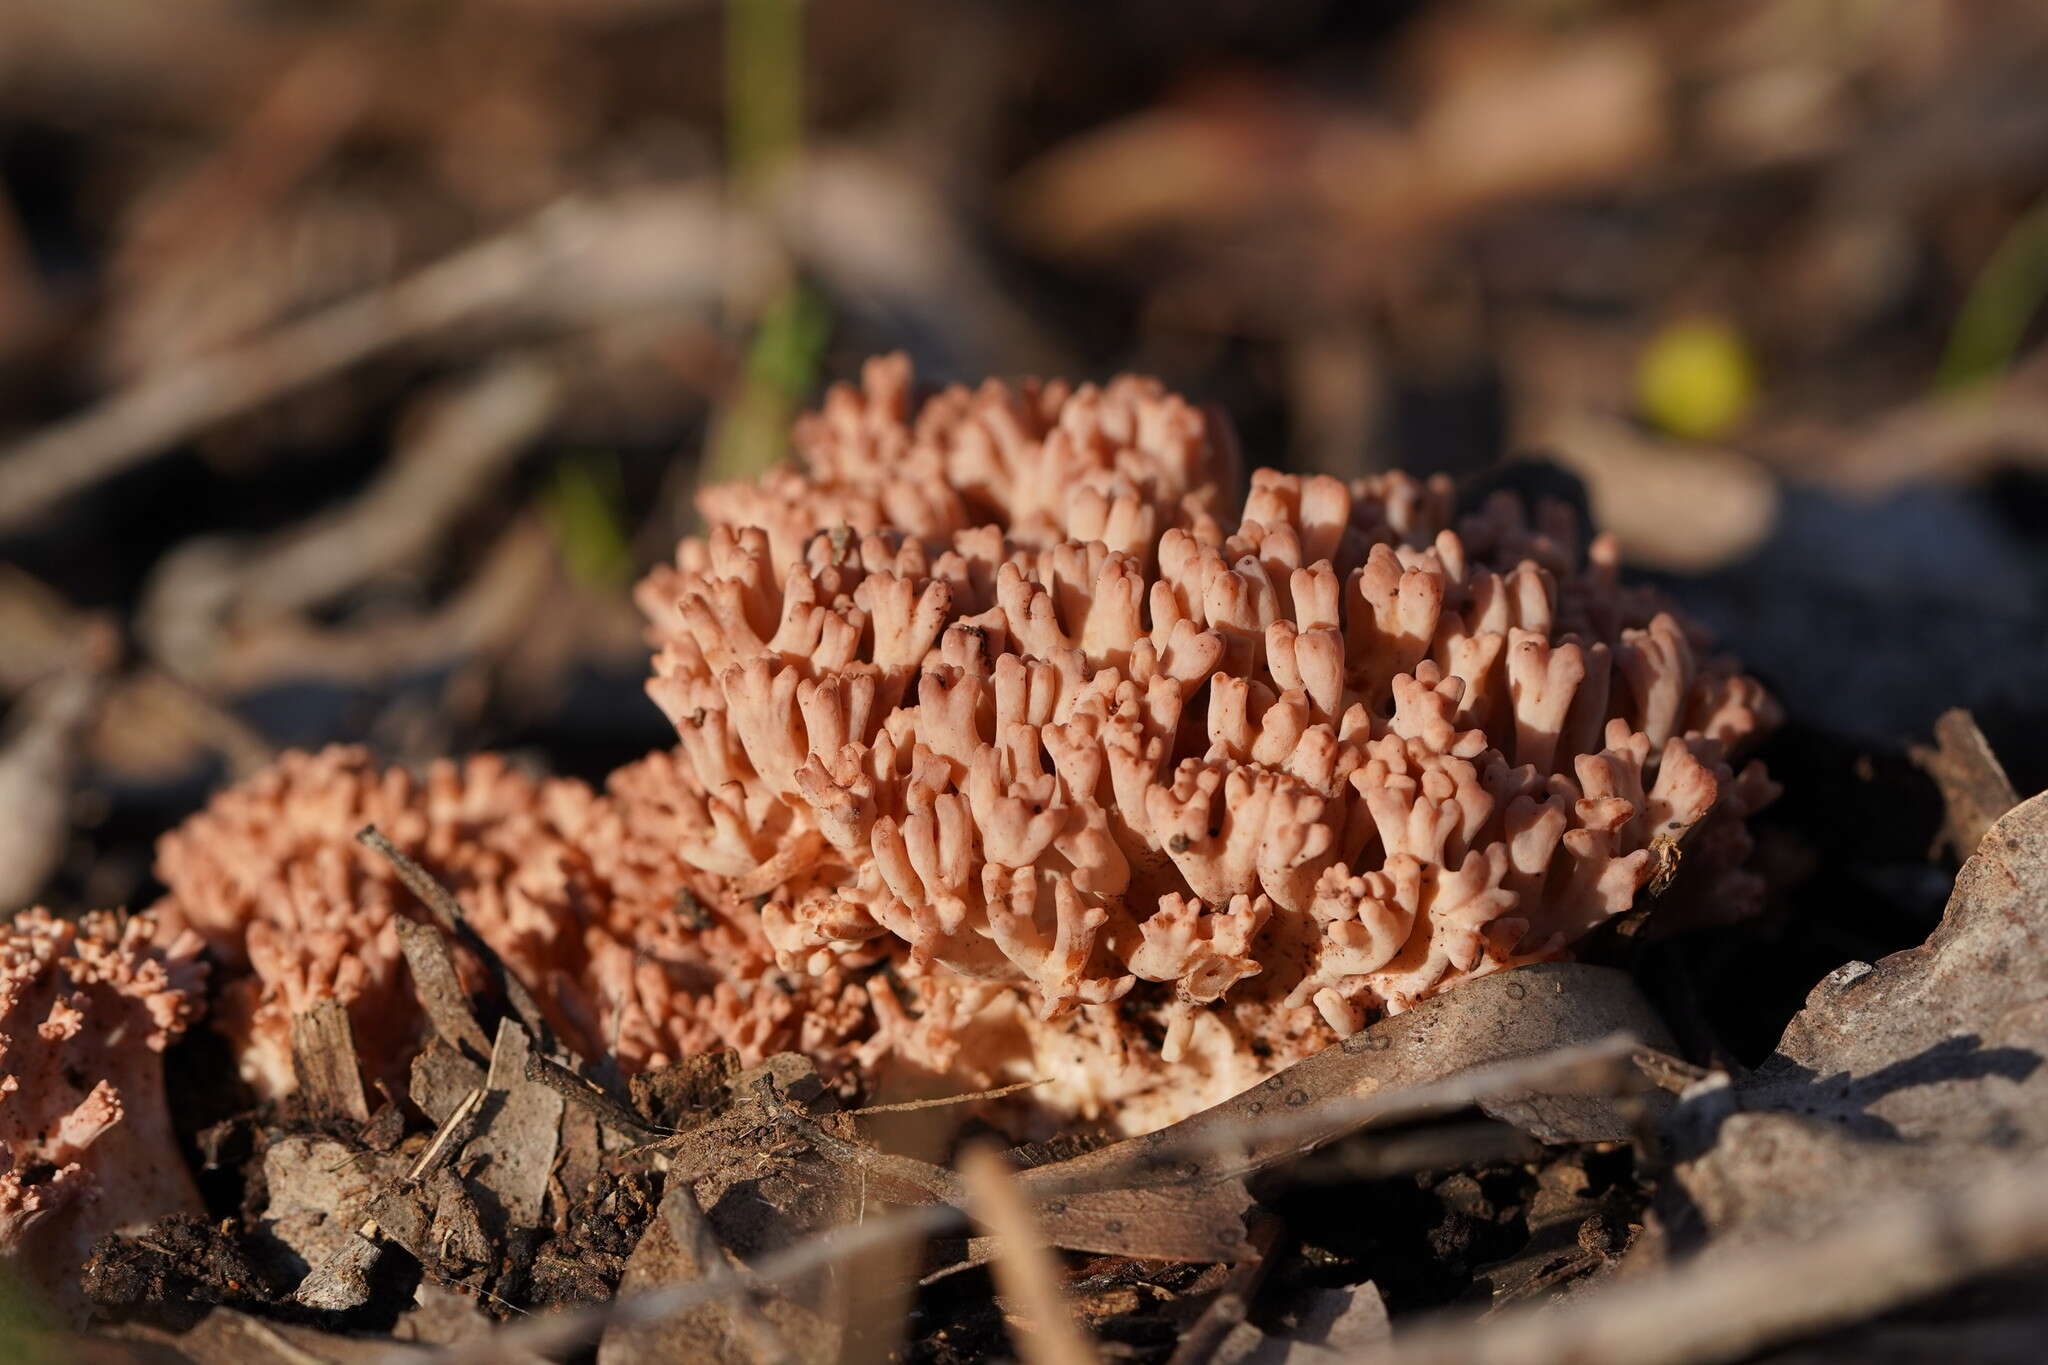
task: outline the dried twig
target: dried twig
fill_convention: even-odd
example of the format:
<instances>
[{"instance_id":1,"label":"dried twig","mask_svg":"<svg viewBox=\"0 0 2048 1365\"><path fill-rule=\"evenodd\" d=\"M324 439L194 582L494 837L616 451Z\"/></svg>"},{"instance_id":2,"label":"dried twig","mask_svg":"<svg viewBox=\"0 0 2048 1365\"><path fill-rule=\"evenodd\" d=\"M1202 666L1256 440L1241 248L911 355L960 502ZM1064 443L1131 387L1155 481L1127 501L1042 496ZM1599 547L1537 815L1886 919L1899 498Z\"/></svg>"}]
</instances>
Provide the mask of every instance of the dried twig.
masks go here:
<instances>
[{"instance_id":1,"label":"dried twig","mask_svg":"<svg viewBox=\"0 0 2048 1365\"><path fill-rule=\"evenodd\" d=\"M1033 1218L1031 1208L1010 1167L996 1151L979 1145L967 1151L959 1165L976 1214L996 1240L995 1275L999 1289L1011 1300L1021 1327L1014 1338L1025 1365L1098 1365L1099 1358L1091 1341L1078 1325L1061 1292L1059 1269Z\"/></svg>"},{"instance_id":2,"label":"dried twig","mask_svg":"<svg viewBox=\"0 0 2048 1365\"><path fill-rule=\"evenodd\" d=\"M1816 1237L1727 1247L1649 1278L1629 1280L1589 1292L1561 1306L1531 1307L1413 1332L1376 1357L1376 1365L1697 1365L1743 1358L1776 1342L1875 1315L1978 1277L2048 1255L2048 1162L2036 1161L1999 1170L1964 1190L1899 1196L1853 1214Z\"/></svg>"},{"instance_id":3,"label":"dried twig","mask_svg":"<svg viewBox=\"0 0 2048 1365\"><path fill-rule=\"evenodd\" d=\"M525 1079L544 1085L569 1101L587 1110L601 1122L642 1138L663 1139L672 1135L673 1131L651 1123L588 1078L579 1075L538 1051L528 1054L524 1073Z\"/></svg>"},{"instance_id":4,"label":"dried twig","mask_svg":"<svg viewBox=\"0 0 2048 1365\"><path fill-rule=\"evenodd\" d=\"M478 1110L489 1093L485 1088L479 1087L469 1091L457 1107L439 1127L408 1169L404 1177L406 1181L416 1183L424 1180L450 1161L469 1139Z\"/></svg>"},{"instance_id":5,"label":"dried twig","mask_svg":"<svg viewBox=\"0 0 2048 1365\"><path fill-rule=\"evenodd\" d=\"M255 408L385 350L484 316L527 307L585 319L683 303L709 307L773 270L764 239L733 221L734 211L707 192L671 189L603 205L568 201L551 206L508 232L483 240L416 272L116 393L92 409L0 450L0 528L16 526L57 501L171 447L211 424Z\"/></svg>"},{"instance_id":6,"label":"dried twig","mask_svg":"<svg viewBox=\"0 0 2048 1365\"><path fill-rule=\"evenodd\" d=\"M411 406L396 453L370 488L341 507L280 534L258 539L203 537L176 548L152 577L142 622L153 650L183 676L204 678L236 659L232 642L281 623L376 576L419 561L445 539L450 523L497 484L501 473L547 425L557 410L563 384L554 367L530 355L518 354L493 362L481 374L456 386L439 388Z\"/></svg>"},{"instance_id":7,"label":"dried twig","mask_svg":"<svg viewBox=\"0 0 2048 1365\"><path fill-rule=\"evenodd\" d=\"M1014 1083L981 1091L926 1099L873 1105L842 1111L853 1116L908 1112L968 1103L977 1103L1001 1098L1046 1084L1045 1079Z\"/></svg>"},{"instance_id":8,"label":"dried twig","mask_svg":"<svg viewBox=\"0 0 2048 1365\"><path fill-rule=\"evenodd\" d=\"M392 844L373 824L358 831L357 840L389 860L400 879L426 907L442 930L454 936L479 959L492 980L503 993L538 1048L551 1053L559 1050L555 1037L531 992L466 920L457 899L431 873ZM482 1051L489 1056L488 1045Z\"/></svg>"}]
</instances>

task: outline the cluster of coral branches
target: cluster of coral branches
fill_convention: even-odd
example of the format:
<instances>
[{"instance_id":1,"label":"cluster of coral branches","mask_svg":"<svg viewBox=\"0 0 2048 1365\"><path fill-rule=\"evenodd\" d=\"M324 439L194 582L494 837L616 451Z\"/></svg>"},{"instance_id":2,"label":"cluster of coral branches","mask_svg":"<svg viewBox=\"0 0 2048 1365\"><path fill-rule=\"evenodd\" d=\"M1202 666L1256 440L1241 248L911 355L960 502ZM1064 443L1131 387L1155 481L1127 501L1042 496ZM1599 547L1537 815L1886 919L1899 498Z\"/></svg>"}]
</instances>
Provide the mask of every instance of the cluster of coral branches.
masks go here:
<instances>
[{"instance_id":1,"label":"cluster of coral branches","mask_svg":"<svg viewBox=\"0 0 2048 1365\"><path fill-rule=\"evenodd\" d=\"M672 763L662 753L615 773L606 796L576 781L528 777L494 754L433 764L421 780L400 769L379 769L364 749L340 748L290 756L227 793L159 843L158 871L171 893L153 910L162 932L195 931L232 970L218 994L214 1021L235 1041L244 1077L265 1094L294 1088L290 1020L324 995L347 1002L358 1049L372 1071L400 1092L424 1024L401 953L396 922L422 913L390 862L355 839L371 825L455 894L471 927L531 990L556 1032L586 1058L613 1057L628 1071L652 1069L696 1053L726 1047L754 1059L787 1049L838 1057L862 1028L859 1006L840 999L839 982L805 999L780 985L758 917L735 909L719 880L680 861L690 815L674 803ZM464 953L459 961L472 991L487 986L481 965Z\"/></svg>"},{"instance_id":2,"label":"cluster of coral branches","mask_svg":"<svg viewBox=\"0 0 2048 1365\"><path fill-rule=\"evenodd\" d=\"M892 1048L932 1068L1054 1077L1056 1102L1145 1125L1233 1091L1309 1049L1464 979L1561 953L1658 879L1700 913L1736 917L1755 905L1744 818L1772 794L1761 768L1732 769L1731 756L1770 722L1770 700L1652 591L1622 586L1611 541L1582 539L1569 510L1500 494L1460 517L1448 483L1388 474L1351 484L1258 470L1234 515L1228 430L1152 382L945 391L912 413L908 364L879 360L795 432L803 468L703 496L708 531L640 585L659 651L651 691L679 730L687 863L764 902L760 919L785 971L816 976L889 964L867 984ZM967 1003L913 1017L887 995L908 979Z\"/></svg>"},{"instance_id":3,"label":"cluster of coral branches","mask_svg":"<svg viewBox=\"0 0 2048 1365\"><path fill-rule=\"evenodd\" d=\"M168 1147L157 1053L199 1007L192 960L202 941L221 970L215 1015L259 1092L292 1090L291 1019L322 996L346 1003L366 1070L398 1084L424 1033L396 926L423 913L391 867L353 837L371 823L451 889L469 921L583 1056L641 1070L720 1046L751 1060L794 1048L849 1084L970 1086L1033 1079L1039 1116L1149 1130L1232 1093L1371 1019L1485 973L1562 954L1595 927L1655 896L1662 915L1733 918L1755 907L1745 819L1773 790L1739 751L1772 722L1770 699L1654 592L1622 585L1610 541L1584 539L1570 512L1499 495L1460 515L1448 484L1390 473L1351 484L1257 470L1241 503L1228 428L1149 380L946 389L913 410L909 365L890 357L797 425L793 467L700 495L707 531L639 585L657 653L650 689L680 741L614 774L603 793L480 757L412 777L348 748L288 756L161 841L164 902L133 921L17 918L1 964L0 1251L91 1195L88 1148ZM165 1179L148 1209L190 1187Z\"/></svg>"},{"instance_id":4,"label":"cluster of coral branches","mask_svg":"<svg viewBox=\"0 0 2048 1365\"><path fill-rule=\"evenodd\" d=\"M199 1209L199 1200L172 1134L164 1090L161 1053L202 1009L205 971L196 938L180 935L167 945L152 945L148 918L95 913L74 924L33 908L0 925L0 1259L39 1285L51 1301L68 1305L78 1301L77 1270L99 1234L172 1212Z\"/></svg>"}]
</instances>

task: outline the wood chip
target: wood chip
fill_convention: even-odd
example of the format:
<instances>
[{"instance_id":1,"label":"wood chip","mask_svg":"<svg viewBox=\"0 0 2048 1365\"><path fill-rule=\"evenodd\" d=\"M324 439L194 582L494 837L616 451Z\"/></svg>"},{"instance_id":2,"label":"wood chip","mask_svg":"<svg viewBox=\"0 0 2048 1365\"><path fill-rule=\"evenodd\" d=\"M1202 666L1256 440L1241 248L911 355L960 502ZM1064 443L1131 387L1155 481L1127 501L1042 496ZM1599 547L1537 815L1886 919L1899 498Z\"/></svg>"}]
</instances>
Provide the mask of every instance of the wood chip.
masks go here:
<instances>
[{"instance_id":1,"label":"wood chip","mask_svg":"<svg viewBox=\"0 0 2048 1365\"><path fill-rule=\"evenodd\" d=\"M409 1095L416 1106L437 1124L445 1123L470 1093L484 1087L487 1074L483 1066L458 1052L437 1036L430 1039L415 1057L410 1070Z\"/></svg>"},{"instance_id":2,"label":"wood chip","mask_svg":"<svg viewBox=\"0 0 2048 1365\"><path fill-rule=\"evenodd\" d=\"M302 1281L293 1294L294 1301L307 1307L327 1311L342 1311L366 1305L372 1295L368 1273L382 1252L377 1243L358 1234L352 1235Z\"/></svg>"},{"instance_id":3,"label":"wood chip","mask_svg":"<svg viewBox=\"0 0 2048 1365\"><path fill-rule=\"evenodd\" d=\"M1973 854L1992 825L2020 802L2009 777L1969 711L1958 708L1943 713L1934 726L1935 746L1913 745L1908 749L1912 761L1929 775L1940 789L1946 810L1942 841L1959 861Z\"/></svg>"},{"instance_id":4,"label":"wood chip","mask_svg":"<svg viewBox=\"0 0 2048 1365\"><path fill-rule=\"evenodd\" d=\"M448 939L435 926L402 919L398 921L400 944L413 981L415 993L437 1035L479 1061L490 1056L490 1044L472 1012L467 994L462 988Z\"/></svg>"},{"instance_id":5,"label":"wood chip","mask_svg":"<svg viewBox=\"0 0 2048 1365\"><path fill-rule=\"evenodd\" d=\"M564 1100L557 1091L527 1079L532 1043L524 1029L514 1020L501 1021L486 1084L488 1094L477 1132L464 1149L466 1159L486 1158L474 1181L488 1229L497 1237L513 1228L540 1226L549 1173L554 1164Z\"/></svg>"},{"instance_id":6,"label":"wood chip","mask_svg":"<svg viewBox=\"0 0 2048 1365\"><path fill-rule=\"evenodd\" d=\"M742 1279L705 1217L687 1180L671 1180L656 1218L633 1251L619 1289L621 1294L661 1286L701 1282L721 1288L721 1296L653 1325L608 1331L598 1353L598 1365L637 1365L641 1362L686 1360L714 1365L762 1365L797 1360L775 1326L744 1289Z\"/></svg>"},{"instance_id":7,"label":"wood chip","mask_svg":"<svg viewBox=\"0 0 2048 1365\"><path fill-rule=\"evenodd\" d=\"M347 1010L339 1000L331 996L318 999L309 1008L292 1016L290 1029L293 1064L301 1098L313 1114L323 1118L345 1118L364 1125L370 1116Z\"/></svg>"}]
</instances>

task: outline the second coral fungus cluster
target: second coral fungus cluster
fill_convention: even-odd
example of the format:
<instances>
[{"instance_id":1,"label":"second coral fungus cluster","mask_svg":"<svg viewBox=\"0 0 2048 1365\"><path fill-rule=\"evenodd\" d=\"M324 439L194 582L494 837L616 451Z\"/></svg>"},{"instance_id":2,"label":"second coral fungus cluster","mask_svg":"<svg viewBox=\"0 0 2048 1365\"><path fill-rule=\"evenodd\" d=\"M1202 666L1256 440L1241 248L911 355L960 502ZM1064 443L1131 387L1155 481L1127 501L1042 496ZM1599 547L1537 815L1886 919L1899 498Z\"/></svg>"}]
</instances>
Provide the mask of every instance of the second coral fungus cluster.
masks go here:
<instances>
[{"instance_id":1,"label":"second coral fungus cluster","mask_svg":"<svg viewBox=\"0 0 2048 1365\"><path fill-rule=\"evenodd\" d=\"M200 944L188 935L173 935L167 947L151 943L157 928L146 918L97 913L73 923L33 908L0 925L0 1264L16 1267L61 1304L78 1297L76 1270L99 1235L172 1213L199 1209L198 1196L175 1143L165 1093L161 1053L201 1010L205 970L197 960Z\"/></svg>"},{"instance_id":2,"label":"second coral fungus cluster","mask_svg":"<svg viewBox=\"0 0 2048 1365\"><path fill-rule=\"evenodd\" d=\"M372 1066L402 1059L414 1032L392 918L414 912L392 873L350 839L373 822L449 884L481 935L528 984L573 1046L643 1068L716 1044L753 1056L793 1046L841 1076L940 1075L962 1085L1038 1079L1042 1112L1147 1130L1223 1097L1369 1020L1475 976L1558 955L1651 888L1693 913L1732 918L1755 905L1744 819L1773 793L1761 769L1735 758L1771 721L1771 700L1654 591L1623 585L1611 541L1582 541L1570 512L1499 494L1460 515L1449 484L1391 473L1351 483L1256 470L1240 507L1228 428L1151 381L945 390L913 409L908 362L885 358L796 427L796 466L701 494L707 530L639 586L657 653L650 691L678 729L679 745L615 773L604 794L478 759L412 780L347 751L289 758L164 841L165 924L194 929L244 975L224 1010L255 1080L290 1085L284 1025L314 995L347 999Z\"/></svg>"}]
</instances>

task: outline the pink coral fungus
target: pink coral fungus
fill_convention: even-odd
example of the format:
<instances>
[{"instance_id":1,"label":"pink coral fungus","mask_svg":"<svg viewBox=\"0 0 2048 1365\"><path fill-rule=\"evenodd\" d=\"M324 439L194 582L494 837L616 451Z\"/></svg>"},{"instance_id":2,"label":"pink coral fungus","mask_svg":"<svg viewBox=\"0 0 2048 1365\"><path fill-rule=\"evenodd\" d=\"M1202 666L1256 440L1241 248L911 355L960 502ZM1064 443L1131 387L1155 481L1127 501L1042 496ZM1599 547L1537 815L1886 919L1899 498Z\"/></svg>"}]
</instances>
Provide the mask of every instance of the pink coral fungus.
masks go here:
<instances>
[{"instance_id":1,"label":"pink coral fungus","mask_svg":"<svg viewBox=\"0 0 2048 1365\"><path fill-rule=\"evenodd\" d=\"M664 755L616 774L617 794L601 797L579 782L529 778L492 754L432 765L419 780L400 769L380 770L363 749L334 747L316 754L294 753L228 792L159 843L158 872L170 891L156 911L167 928L195 930L235 972L223 988L216 1016L237 1045L244 1077L265 1095L293 1090L290 1019L323 996L344 1002L367 1069L399 1084L424 1024L400 955L398 919L425 917L390 865L353 837L371 823L456 894L472 927L534 993L556 1029L585 1055L613 1054L629 1069L660 1065L701 1049L729 1046L751 1059L801 1044L830 1055L830 980L782 985L755 919L726 912L711 879L680 862L663 794ZM473 990L485 983L476 963L464 961Z\"/></svg>"},{"instance_id":2,"label":"pink coral fungus","mask_svg":"<svg viewBox=\"0 0 2048 1365\"><path fill-rule=\"evenodd\" d=\"M1582 540L1569 510L1500 493L1460 516L1448 482L1387 474L1352 483L1257 470L1240 513L1227 505L1231 440L1219 423L1148 381L944 391L912 414L907 363L885 359L796 428L802 467L702 495L709 530L640 585L658 653L650 691L679 730L671 790L674 853L739 898L755 897L778 963L794 976L868 973L878 1028L868 1050L981 1080L1048 1077L1054 1108L1145 1129L1218 1099L1365 1021L1480 975L1559 954L1656 883L1718 915L1753 904L1743 820L1772 790L1756 764L1735 773L1731 756L1770 722L1771 700L1654 591L1622 585L1611 539Z\"/></svg>"},{"instance_id":3,"label":"pink coral fungus","mask_svg":"<svg viewBox=\"0 0 2048 1365\"><path fill-rule=\"evenodd\" d=\"M198 1013L203 999L197 940L187 935L162 949L151 946L153 927L146 918L95 913L74 924L35 908L17 915L0 933L0 1258L64 1303L75 1304L79 1269L98 1236L173 1212L199 1209L199 1200L177 1151L164 1095L162 1051Z\"/></svg>"},{"instance_id":4,"label":"pink coral fungus","mask_svg":"<svg viewBox=\"0 0 2048 1365\"><path fill-rule=\"evenodd\" d=\"M1745 817L1773 794L1762 768L1733 759L1771 721L1772 701L1654 591L1622 585L1611 540L1582 541L1569 511L1498 494L1460 515L1447 482L1387 474L1351 483L1258 470L1237 505L1234 442L1222 422L1147 380L948 389L913 411L908 363L890 357L796 426L797 467L702 493L708 529L639 585L657 653L650 688L681 741L613 774L606 791L525 777L494 757L436 766L417 780L350 749L289 756L162 841L163 923L197 930L239 974L220 1010L251 1079L273 1094L291 1087L288 1020L323 994L347 1001L367 1068L401 1070L423 1028L398 951L397 917L420 913L390 867L352 840L370 822L451 888L474 926L578 1052L638 1070L721 1045L749 1059L797 1048L843 1079L971 1085L1033 1079L1040 1119L1096 1119L1141 1132L1228 1096L1336 1037L1469 978L1564 953L1593 928L1653 896L1676 918L1735 917L1755 907Z\"/></svg>"}]
</instances>

